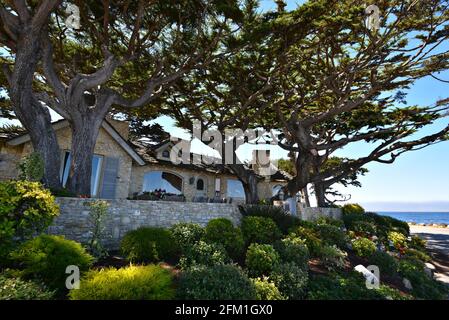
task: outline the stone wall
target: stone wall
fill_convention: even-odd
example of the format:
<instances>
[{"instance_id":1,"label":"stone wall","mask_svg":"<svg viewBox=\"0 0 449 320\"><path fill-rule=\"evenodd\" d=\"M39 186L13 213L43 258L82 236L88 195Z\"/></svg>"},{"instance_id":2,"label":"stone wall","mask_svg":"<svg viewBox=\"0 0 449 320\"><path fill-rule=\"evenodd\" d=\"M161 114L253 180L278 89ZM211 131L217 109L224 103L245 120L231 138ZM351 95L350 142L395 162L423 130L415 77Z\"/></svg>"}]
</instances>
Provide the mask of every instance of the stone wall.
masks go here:
<instances>
[{"instance_id":1,"label":"stone wall","mask_svg":"<svg viewBox=\"0 0 449 320\"><path fill-rule=\"evenodd\" d=\"M298 207L298 211L300 219L308 221L313 221L320 217L328 217L336 219L341 219L342 217L342 210L338 208L328 208L306 207L302 207L300 204Z\"/></svg>"},{"instance_id":2,"label":"stone wall","mask_svg":"<svg viewBox=\"0 0 449 320\"><path fill-rule=\"evenodd\" d=\"M107 247L111 249L117 249L121 238L129 231L144 226L169 227L180 222L192 222L205 226L209 220L216 218L228 218L236 225L240 224L241 215L237 206L228 204L206 203L200 203L157 201L108 200L109 206L108 214L105 224L105 237L104 241ZM89 220L89 207L85 204L95 200L72 198L57 198L57 202L60 207L60 214L49 229L49 233L63 235L70 239L85 243L90 237L92 228L92 224Z\"/></svg>"}]
</instances>

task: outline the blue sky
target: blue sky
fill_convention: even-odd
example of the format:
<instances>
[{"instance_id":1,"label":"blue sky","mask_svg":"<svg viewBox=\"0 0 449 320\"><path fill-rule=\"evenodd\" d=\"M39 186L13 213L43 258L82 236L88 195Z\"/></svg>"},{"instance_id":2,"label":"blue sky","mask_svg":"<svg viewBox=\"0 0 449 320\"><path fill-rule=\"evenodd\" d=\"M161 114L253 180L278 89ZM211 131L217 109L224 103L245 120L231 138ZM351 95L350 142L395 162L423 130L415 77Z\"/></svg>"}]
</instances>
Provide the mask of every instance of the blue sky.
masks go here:
<instances>
[{"instance_id":1,"label":"blue sky","mask_svg":"<svg viewBox=\"0 0 449 320\"><path fill-rule=\"evenodd\" d=\"M444 211L449 212L449 142L437 144L420 151L412 152L403 155L392 165L374 163L367 166L370 171L367 175L361 178L362 188L353 188L339 189L343 193L352 195L351 201L360 203L370 210L379 211ZM439 82L431 78L426 78L417 82L408 93L407 101L409 105L430 105L439 99L449 97L449 84ZM370 146L365 143L358 143L338 152L342 156L354 157L365 154L370 150ZM166 128L173 136L186 137L185 132L173 126L173 121L165 116L155 120ZM445 126L449 120L445 120L425 129L421 134L427 134L435 132ZM273 0L262 0L261 11L277 7ZM242 147L238 152L242 158L249 158L251 153L251 147ZM273 157L285 157L286 153L278 148L271 148ZM295 8L297 3L301 3L304 1L287 1L289 9ZM439 76L449 81L449 72ZM5 123L0 118L0 124Z\"/></svg>"}]
</instances>

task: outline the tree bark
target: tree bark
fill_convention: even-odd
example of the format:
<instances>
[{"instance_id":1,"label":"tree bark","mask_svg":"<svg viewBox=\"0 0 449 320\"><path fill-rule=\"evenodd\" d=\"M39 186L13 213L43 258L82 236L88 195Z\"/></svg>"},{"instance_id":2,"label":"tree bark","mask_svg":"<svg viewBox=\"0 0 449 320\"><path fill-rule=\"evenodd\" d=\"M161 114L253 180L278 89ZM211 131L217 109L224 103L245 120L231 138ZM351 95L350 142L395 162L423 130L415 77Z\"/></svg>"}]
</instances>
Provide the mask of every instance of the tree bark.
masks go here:
<instances>
[{"instance_id":1,"label":"tree bark","mask_svg":"<svg viewBox=\"0 0 449 320\"><path fill-rule=\"evenodd\" d=\"M315 195L317 202L317 206L323 208L328 207L328 203L327 203L325 195L326 195L326 188L323 184L319 183L315 183L314 186Z\"/></svg>"},{"instance_id":2,"label":"tree bark","mask_svg":"<svg viewBox=\"0 0 449 320\"><path fill-rule=\"evenodd\" d=\"M10 79L10 88L9 93L13 106L14 111L20 121L29 133L34 150L42 156L44 164L44 175L43 182L46 187L57 189L61 187L59 174L60 162L60 152L55 132L52 127L50 114L48 109L41 104L34 96L32 86L34 73L41 55L41 32L36 32L25 26L20 33L17 43L17 48L14 67Z\"/></svg>"},{"instance_id":3,"label":"tree bark","mask_svg":"<svg viewBox=\"0 0 449 320\"><path fill-rule=\"evenodd\" d=\"M303 188L302 191L305 202L306 207L311 207L310 201L309 194L307 186Z\"/></svg>"}]
</instances>

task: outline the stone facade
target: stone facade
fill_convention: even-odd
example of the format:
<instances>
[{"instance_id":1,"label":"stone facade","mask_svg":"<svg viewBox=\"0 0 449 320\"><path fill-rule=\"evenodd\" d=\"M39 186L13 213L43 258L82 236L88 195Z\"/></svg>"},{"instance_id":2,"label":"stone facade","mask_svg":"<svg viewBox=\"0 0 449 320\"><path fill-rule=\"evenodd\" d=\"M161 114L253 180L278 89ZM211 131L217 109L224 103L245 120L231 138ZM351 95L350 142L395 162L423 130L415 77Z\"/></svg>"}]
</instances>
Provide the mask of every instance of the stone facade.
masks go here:
<instances>
[{"instance_id":1,"label":"stone facade","mask_svg":"<svg viewBox=\"0 0 449 320\"><path fill-rule=\"evenodd\" d=\"M160 201L108 200L109 206L107 218L105 221L105 236L104 243L110 249L117 249L121 238L129 231L142 226L169 227L180 222L190 222L205 226L209 220L217 218L226 218L232 221L236 225L240 224L241 215L237 206L229 204L205 203L188 203ZM69 239L75 240L83 243L88 241L91 235L92 223L89 219L89 207L85 204L94 200L89 199L67 198L57 198L57 202L60 207L60 214L55 220L53 224L48 231L51 234L63 235Z\"/></svg>"},{"instance_id":2,"label":"stone facade","mask_svg":"<svg viewBox=\"0 0 449 320\"><path fill-rule=\"evenodd\" d=\"M313 221L320 217L328 217L336 219L341 219L342 217L342 210L338 208L328 208L308 207L304 207L300 205L298 207L298 211L300 219L308 221Z\"/></svg>"}]
</instances>

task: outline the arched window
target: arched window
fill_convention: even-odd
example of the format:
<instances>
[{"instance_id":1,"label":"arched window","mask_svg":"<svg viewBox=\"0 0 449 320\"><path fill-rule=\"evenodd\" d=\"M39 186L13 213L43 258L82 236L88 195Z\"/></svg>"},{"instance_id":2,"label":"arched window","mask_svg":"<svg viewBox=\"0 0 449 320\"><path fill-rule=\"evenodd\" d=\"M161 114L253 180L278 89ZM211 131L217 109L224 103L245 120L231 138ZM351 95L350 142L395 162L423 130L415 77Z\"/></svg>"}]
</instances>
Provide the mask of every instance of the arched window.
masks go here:
<instances>
[{"instance_id":1,"label":"arched window","mask_svg":"<svg viewBox=\"0 0 449 320\"><path fill-rule=\"evenodd\" d=\"M203 179L198 179L196 185L196 189L200 191L203 191L204 189L204 183Z\"/></svg>"},{"instance_id":2,"label":"arched window","mask_svg":"<svg viewBox=\"0 0 449 320\"><path fill-rule=\"evenodd\" d=\"M227 197L232 198L246 199L245 198L245 194L243 186L241 182L241 181L233 179L228 179L227 182Z\"/></svg>"},{"instance_id":3,"label":"arched window","mask_svg":"<svg viewBox=\"0 0 449 320\"><path fill-rule=\"evenodd\" d=\"M143 189L144 192L150 192L159 189L165 190L168 193L178 194L182 194L182 189L183 179L180 177L172 173L160 171L147 172L144 176Z\"/></svg>"}]
</instances>

